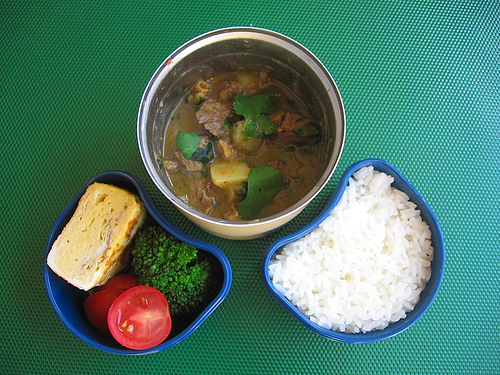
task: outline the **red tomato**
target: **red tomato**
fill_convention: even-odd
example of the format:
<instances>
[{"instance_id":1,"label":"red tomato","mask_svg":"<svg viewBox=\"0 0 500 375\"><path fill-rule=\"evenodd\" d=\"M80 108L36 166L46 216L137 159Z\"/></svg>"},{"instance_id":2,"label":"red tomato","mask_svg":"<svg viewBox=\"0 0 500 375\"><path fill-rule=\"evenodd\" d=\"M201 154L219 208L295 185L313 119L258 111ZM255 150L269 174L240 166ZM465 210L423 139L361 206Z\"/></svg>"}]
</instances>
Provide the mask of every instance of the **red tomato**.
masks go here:
<instances>
[{"instance_id":1,"label":"red tomato","mask_svg":"<svg viewBox=\"0 0 500 375\"><path fill-rule=\"evenodd\" d=\"M120 289L124 291L132 287L139 285L137 276L130 274L121 274L110 279L103 285L98 288L97 291L108 289Z\"/></svg>"},{"instance_id":2,"label":"red tomato","mask_svg":"<svg viewBox=\"0 0 500 375\"><path fill-rule=\"evenodd\" d=\"M112 304L119 295L123 293L123 290L114 289L107 289L98 291L88 296L84 302L84 309L87 317L92 326L101 332L110 335L111 333L108 327L107 317L109 309Z\"/></svg>"},{"instance_id":3,"label":"red tomato","mask_svg":"<svg viewBox=\"0 0 500 375\"><path fill-rule=\"evenodd\" d=\"M107 318L108 326L113 337L121 344L126 347L131 349L142 350L151 348L163 342L168 336L171 330L172 323L169 305L163 294L155 288L147 286L137 286L131 288L124 292L114 301L109 310Z\"/></svg>"}]
</instances>

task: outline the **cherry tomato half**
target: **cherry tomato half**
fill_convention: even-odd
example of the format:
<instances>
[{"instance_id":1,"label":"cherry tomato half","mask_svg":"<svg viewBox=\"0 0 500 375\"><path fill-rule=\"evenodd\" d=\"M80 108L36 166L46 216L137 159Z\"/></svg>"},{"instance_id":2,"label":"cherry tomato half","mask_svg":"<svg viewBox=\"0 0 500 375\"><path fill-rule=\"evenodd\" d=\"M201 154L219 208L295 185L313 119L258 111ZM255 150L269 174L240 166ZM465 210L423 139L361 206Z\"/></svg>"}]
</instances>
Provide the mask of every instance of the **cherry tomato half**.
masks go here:
<instances>
[{"instance_id":1,"label":"cherry tomato half","mask_svg":"<svg viewBox=\"0 0 500 375\"><path fill-rule=\"evenodd\" d=\"M138 285L138 281L137 276L129 274L122 274L112 278L105 284L97 288L96 292L87 297L84 302L84 309L89 322L99 331L106 334L111 335L111 333L108 327L107 318L109 308L117 297L126 290L130 288Z\"/></svg>"},{"instance_id":2,"label":"cherry tomato half","mask_svg":"<svg viewBox=\"0 0 500 375\"><path fill-rule=\"evenodd\" d=\"M131 349L142 350L151 348L163 342L168 336L171 330L172 322L169 305L163 294L155 288L147 286L137 286L131 288L124 292L114 301L109 310L107 318L108 326L113 337L121 344L126 347Z\"/></svg>"},{"instance_id":3,"label":"cherry tomato half","mask_svg":"<svg viewBox=\"0 0 500 375\"><path fill-rule=\"evenodd\" d=\"M120 274L122 275L115 276L109 280L103 285L98 288L97 291L108 289L117 289L126 290L132 287L139 285L137 276L130 274Z\"/></svg>"},{"instance_id":4,"label":"cherry tomato half","mask_svg":"<svg viewBox=\"0 0 500 375\"><path fill-rule=\"evenodd\" d=\"M84 302L84 310L91 325L99 331L106 334L111 335L111 333L108 327L107 317L109 309L117 297L123 293L123 290L115 289L106 289L104 290L98 291L88 296Z\"/></svg>"}]
</instances>

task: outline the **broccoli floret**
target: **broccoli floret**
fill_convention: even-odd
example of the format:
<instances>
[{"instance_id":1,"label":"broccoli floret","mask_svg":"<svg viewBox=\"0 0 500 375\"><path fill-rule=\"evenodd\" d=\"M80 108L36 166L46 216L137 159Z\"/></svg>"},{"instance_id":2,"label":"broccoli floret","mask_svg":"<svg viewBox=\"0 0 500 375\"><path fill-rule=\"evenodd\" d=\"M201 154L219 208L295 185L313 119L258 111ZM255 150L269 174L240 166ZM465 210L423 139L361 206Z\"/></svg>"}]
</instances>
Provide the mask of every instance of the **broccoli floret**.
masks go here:
<instances>
[{"instance_id":1,"label":"broccoli floret","mask_svg":"<svg viewBox=\"0 0 500 375\"><path fill-rule=\"evenodd\" d=\"M201 258L196 248L181 241L171 235L158 225L151 225L139 231L136 236L132 251L132 266L138 277L139 284L153 287L161 291L165 296L168 302L173 316L182 316L194 313L205 304L211 295L213 285L212 268L209 260Z\"/></svg>"}]
</instances>

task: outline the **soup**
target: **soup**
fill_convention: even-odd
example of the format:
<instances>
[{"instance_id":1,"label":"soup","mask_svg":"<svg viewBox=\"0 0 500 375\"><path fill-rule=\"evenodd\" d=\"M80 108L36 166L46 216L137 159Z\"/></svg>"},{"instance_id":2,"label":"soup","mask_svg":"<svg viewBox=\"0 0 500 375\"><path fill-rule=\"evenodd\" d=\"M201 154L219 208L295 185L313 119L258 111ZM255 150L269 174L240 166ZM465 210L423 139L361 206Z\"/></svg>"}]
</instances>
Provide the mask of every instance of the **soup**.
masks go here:
<instances>
[{"instance_id":1,"label":"soup","mask_svg":"<svg viewBox=\"0 0 500 375\"><path fill-rule=\"evenodd\" d=\"M305 102L306 98L299 97L293 87L288 87L265 72L235 71L216 75L210 79L197 81L183 100L179 102L166 124L163 145L162 165L173 187L174 193L189 205L201 212L218 218L230 220L252 220L273 215L285 209L300 200L316 184L321 154L321 129L318 121L314 119Z\"/></svg>"}]
</instances>

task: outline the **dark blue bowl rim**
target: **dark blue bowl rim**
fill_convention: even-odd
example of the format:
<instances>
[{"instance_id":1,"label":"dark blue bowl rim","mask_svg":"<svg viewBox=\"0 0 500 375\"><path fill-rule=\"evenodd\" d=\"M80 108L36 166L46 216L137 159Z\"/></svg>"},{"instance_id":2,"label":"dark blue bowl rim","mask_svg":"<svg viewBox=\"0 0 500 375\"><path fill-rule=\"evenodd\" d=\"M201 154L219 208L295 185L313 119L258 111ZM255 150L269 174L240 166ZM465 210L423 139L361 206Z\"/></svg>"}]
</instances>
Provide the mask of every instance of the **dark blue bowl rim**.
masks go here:
<instances>
[{"instance_id":1,"label":"dark blue bowl rim","mask_svg":"<svg viewBox=\"0 0 500 375\"><path fill-rule=\"evenodd\" d=\"M128 172L117 170L108 170L100 173L91 178L66 207L60 215L53 226L46 245L45 254L45 261L53 243L61 231L63 224L67 222L74 211L78 202L88 186L94 182L112 183L117 180L122 180L131 184L137 191L138 195L152 218L166 230L180 240L210 253L217 258L223 271L223 284L220 291L212 301L188 327L174 337L153 348L145 350L133 350L125 348L121 349L109 347L100 343L85 335L66 318L58 306L57 300L52 290L50 277L59 277L44 263L44 282L49 299L56 313L66 327L77 337L86 343L96 348L109 353L124 355L140 355L156 353L172 347L184 340L194 332L222 302L229 293L232 282L232 271L230 263L227 257L219 248L212 244L195 238L179 230L164 217L154 204L146 188L140 179Z\"/></svg>"},{"instance_id":2,"label":"dark blue bowl rim","mask_svg":"<svg viewBox=\"0 0 500 375\"><path fill-rule=\"evenodd\" d=\"M428 309L436 297L443 278L445 263L445 247L443 234L437 219L431 208L414 186L410 182L399 170L387 161L380 159L366 159L350 165L342 175L336 187L332 196L323 211L313 220L301 229L277 239L266 251L261 266L261 278L268 292L298 320L309 329L331 340L350 344L377 342L394 336L406 330L419 320ZM434 249L434 259L432 263L433 271L430 279L421 295L421 299L413 311L407 314L406 318L391 324L383 330L356 334L336 332L317 325L308 318L273 286L268 274L268 268L270 261L275 253L288 243L296 240L309 233L328 217L330 213L337 205L349 182L350 177L357 171L365 166L373 166L375 170L383 172L394 177L394 186L408 194L410 198L417 206L432 232L432 242ZM422 300L425 294L425 301Z\"/></svg>"}]
</instances>

